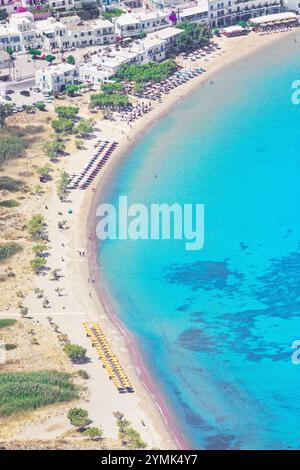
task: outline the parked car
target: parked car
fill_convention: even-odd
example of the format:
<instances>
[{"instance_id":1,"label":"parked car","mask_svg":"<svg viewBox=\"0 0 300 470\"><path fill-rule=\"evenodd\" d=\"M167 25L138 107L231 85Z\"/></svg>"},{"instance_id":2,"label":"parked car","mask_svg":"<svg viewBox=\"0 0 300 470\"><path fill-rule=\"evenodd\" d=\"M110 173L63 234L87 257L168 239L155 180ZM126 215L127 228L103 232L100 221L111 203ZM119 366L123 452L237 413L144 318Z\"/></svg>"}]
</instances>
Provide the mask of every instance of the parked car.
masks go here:
<instances>
[{"instance_id":1,"label":"parked car","mask_svg":"<svg viewBox=\"0 0 300 470\"><path fill-rule=\"evenodd\" d=\"M6 94L9 95L14 93L14 90L10 89L8 89L7 91L6 89Z\"/></svg>"},{"instance_id":2,"label":"parked car","mask_svg":"<svg viewBox=\"0 0 300 470\"><path fill-rule=\"evenodd\" d=\"M7 101L12 101L12 98L8 95L4 94L6 95L3 95L3 99Z\"/></svg>"},{"instance_id":3,"label":"parked car","mask_svg":"<svg viewBox=\"0 0 300 470\"><path fill-rule=\"evenodd\" d=\"M29 97L30 96L30 92L27 90L24 90L20 91L20 94L23 96Z\"/></svg>"}]
</instances>

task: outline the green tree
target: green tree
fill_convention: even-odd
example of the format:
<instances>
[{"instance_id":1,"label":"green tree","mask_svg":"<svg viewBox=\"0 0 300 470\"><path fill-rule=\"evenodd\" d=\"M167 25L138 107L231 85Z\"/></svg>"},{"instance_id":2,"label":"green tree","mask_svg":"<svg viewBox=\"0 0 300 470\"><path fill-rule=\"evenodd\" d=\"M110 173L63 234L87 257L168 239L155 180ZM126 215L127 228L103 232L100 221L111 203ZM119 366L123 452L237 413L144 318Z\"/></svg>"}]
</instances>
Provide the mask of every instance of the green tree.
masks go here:
<instances>
[{"instance_id":1,"label":"green tree","mask_svg":"<svg viewBox=\"0 0 300 470\"><path fill-rule=\"evenodd\" d=\"M46 104L44 102L40 101L38 103L37 101L34 105L35 108L41 111L45 111L46 107Z\"/></svg>"},{"instance_id":2,"label":"green tree","mask_svg":"<svg viewBox=\"0 0 300 470\"><path fill-rule=\"evenodd\" d=\"M46 264L46 259L42 257L38 256L34 258L33 258L30 263L32 268L35 273L35 274L39 274L45 266Z\"/></svg>"},{"instance_id":3,"label":"green tree","mask_svg":"<svg viewBox=\"0 0 300 470\"><path fill-rule=\"evenodd\" d=\"M117 110L118 109L122 109L126 108L131 104L127 95L119 94L100 93L98 94L92 94L90 97L90 109L98 108L103 109L108 108Z\"/></svg>"},{"instance_id":4,"label":"green tree","mask_svg":"<svg viewBox=\"0 0 300 470\"><path fill-rule=\"evenodd\" d=\"M55 109L55 111L61 119L62 118L69 119L73 119L78 115L79 111L79 107L75 106L57 106Z\"/></svg>"},{"instance_id":5,"label":"green tree","mask_svg":"<svg viewBox=\"0 0 300 470\"><path fill-rule=\"evenodd\" d=\"M12 58L14 51L12 48L12 46L11 48L10 46L6 48L6 52L9 54L10 58Z\"/></svg>"},{"instance_id":6,"label":"green tree","mask_svg":"<svg viewBox=\"0 0 300 470\"><path fill-rule=\"evenodd\" d=\"M55 132L66 135L71 134L74 128L74 124L73 120L64 118L59 118L52 121L52 126L55 131Z\"/></svg>"},{"instance_id":7,"label":"green tree","mask_svg":"<svg viewBox=\"0 0 300 470\"><path fill-rule=\"evenodd\" d=\"M5 122L6 118L10 116L13 112L13 105L9 103L5 104L0 104L0 128L2 128Z\"/></svg>"},{"instance_id":8,"label":"green tree","mask_svg":"<svg viewBox=\"0 0 300 470\"><path fill-rule=\"evenodd\" d=\"M70 343L69 343L65 346L64 350L68 356L70 360L74 363L81 363L85 361L86 357L86 349L78 345Z\"/></svg>"},{"instance_id":9,"label":"green tree","mask_svg":"<svg viewBox=\"0 0 300 470\"><path fill-rule=\"evenodd\" d=\"M76 147L78 150L82 148L84 144L84 141L81 139L75 139L75 143ZM0 204L1 206L1 202Z\"/></svg>"},{"instance_id":10,"label":"green tree","mask_svg":"<svg viewBox=\"0 0 300 470\"><path fill-rule=\"evenodd\" d=\"M195 23L183 22L177 26L184 31L177 38L176 43L179 51L189 51L208 45L212 36L211 32L207 25L203 24Z\"/></svg>"},{"instance_id":11,"label":"green tree","mask_svg":"<svg viewBox=\"0 0 300 470\"><path fill-rule=\"evenodd\" d=\"M45 60L51 64L52 64L52 63L56 58L54 55L50 54L49 54L45 56Z\"/></svg>"},{"instance_id":12,"label":"green tree","mask_svg":"<svg viewBox=\"0 0 300 470\"><path fill-rule=\"evenodd\" d=\"M94 125L94 120L91 118L87 119L82 119L78 124L76 127L75 131L79 136L83 138L87 136L92 132Z\"/></svg>"},{"instance_id":13,"label":"green tree","mask_svg":"<svg viewBox=\"0 0 300 470\"><path fill-rule=\"evenodd\" d=\"M65 196L67 192L67 188L70 181L70 176L66 171L62 171L60 175L60 177L57 183L57 193L58 197L62 200Z\"/></svg>"},{"instance_id":14,"label":"green tree","mask_svg":"<svg viewBox=\"0 0 300 470\"><path fill-rule=\"evenodd\" d=\"M43 148L45 153L50 159L51 161L54 160L64 153L65 149L65 144L62 140L54 138L54 139L47 142L46 143Z\"/></svg>"},{"instance_id":15,"label":"green tree","mask_svg":"<svg viewBox=\"0 0 300 470\"><path fill-rule=\"evenodd\" d=\"M34 59L37 57L41 56L41 51L35 48L30 48L28 52L29 52L29 53L32 57Z\"/></svg>"},{"instance_id":16,"label":"green tree","mask_svg":"<svg viewBox=\"0 0 300 470\"><path fill-rule=\"evenodd\" d=\"M115 76L119 80L126 80L138 83L146 83L152 81L156 82L160 82L166 78L173 73L177 68L177 64L172 60L167 60L161 63L150 62L146 64L126 64L120 67Z\"/></svg>"},{"instance_id":17,"label":"green tree","mask_svg":"<svg viewBox=\"0 0 300 470\"><path fill-rule=\"evenodd\" d=\"M28 223L28 228L30 235L33 239L44 239L45 237L45 225L44 218L42 214L34 214Z\"/></svg>"},{"instance_id":18,"label":"green tree","mask_svg":"<svg viewBox=\"0 0 300 470\"><path fill-rule=\"evenodd\" d=\"M75 64L75 59L73 55L69 55L66 60L67 63L73 65Z\"/></svg>"},{"instance_id":19,"label":"green tree","mask_svg":"<svg viewBox=\"0 0 300 470\"><path fill-rule=\"evenodd\" d=\"M38 172L39 175L46 179L48 179L50 178L50 174L51 168L49 165L45 165L42 167L38 168L37 172Z\"/></svg>"},{"instance_id":20,"label":"green tree","mask_svg":"<svg viewBox=\"0 0 300 470\"><path fill-rule=\"evenodd\" d=\"M123 90L123 86L121 83L115 82L111 82L109 83L103 83L101 86L101 90L105 93L111 93L122 92Z\"/></svg>"},{"instance_id":21,"label":"green tree","mask_svg":"<svg viewBox=\"0 0 300 470\"><path fill-rule=\"evenodd\" d=\"M37 257L42 257L45 252L46 252L47 248L47 246L43 244L37 244L32 247L32 249L34 253Z\"/></svg>"},{"instance_id":22,"label":"green tree","mask_svg":"<svg viewBox=\"0 0 300 470\"><path fill-rule=\"evenodd\" d=\"M66 85L65 89L67 93L68 96L72 97L74 96L80 91L84 88L84 85L77 85L73 84L75 85Z\"/></svg>"},{"instance_id":23,"label":"green tree","mask_svg":"<svg viewBox=\"0 0 300 470\"><path fill-rule=\"evenodd\" d=\"M67 416L70 421L71 424L76 427L84 427L91 423L91 421L88 416L88 411L81 408L71 408L68 412Z\"/></svg>"}]
</instances>

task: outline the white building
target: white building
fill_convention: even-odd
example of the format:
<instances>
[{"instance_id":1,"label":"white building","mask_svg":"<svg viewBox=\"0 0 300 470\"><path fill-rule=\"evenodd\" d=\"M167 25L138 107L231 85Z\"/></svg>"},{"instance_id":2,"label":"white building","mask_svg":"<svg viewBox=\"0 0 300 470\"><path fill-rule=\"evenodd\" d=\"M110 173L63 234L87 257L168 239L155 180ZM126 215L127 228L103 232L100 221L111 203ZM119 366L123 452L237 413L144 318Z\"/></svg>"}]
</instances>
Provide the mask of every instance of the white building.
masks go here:
<instances>
[{"instance_id":1,"label":"white building","mask_svg":"<svg viewBox=\"0 0 300 470\"><path fill-rule=\"evenodd\" d=\"M127 48L116 49L114 46L110 52L103 51L91 56L91 64L85 64L80 67L79 70L81 80L95 85L108 80L113 76L114 76L121 66L127 64L145 64L151 61L160 62L166 58L167 45L169 37L174 37L174 31L168 33L168 39L162 39L156 36L158 32L150 34L144 39L135 41Z\"/></svg>"},{"instance_id":2,"label":"white building","mask_svg":"<svg viewBox=\"0 0 300 470\"><path fill-rule=\"evenodd\" d=\"M108 80L111 75L111 74L104 70L99 66L91 64L83 64L79 69L80 79L82 82L90 84L96 86Z\"/></svg>"},{"instance_id":3,"label":"white building","mask_svg":"<svg viewBox=\"0 0 300 470\"><path fill-rule=\"evenodd\" d=\"M74 8L74 0L49 0L48 3L51 10L56 11L66 11Z\"/></svg>"},{"instance_id":4,"label":"white building","mask_svg":"<svg viewBox=\"0 0 300 470\"><path fill-rule=\"evenodd\" d=\"M168 26L169 24L168 18L168 14L166 12L162 12L157 10L156 11L152 11L143 13L137 13L134 15L139 21L140 27L140 31L142 31L146 33L155 31Z\"/></svg>"},{"instance_id":5,"label":"white building","mask_svg":"<svg viewBox=\"0 0 300 470\"><path fill-rule=\"evenodd\" d=\"M160 39L161 40L165 41L166 55L170 54L175 48L176 44L176 40L178 36L182 33L182 30L178 28L172 27L168 27L163 29L162 29L152 33L148 34L147 38L155 37Z\"/></svg>"},{"instance_id":6,"label":"white building","mask_svg":"<svg viewBox=\"0 0 300 470\"><path fill-rule=\"evenodd\" d=\"M39 32L35 28L32 14L28 12L12 14L10 18L8 23L3 24L0 28L0 50L6 49L10 46L15 53L20 53L25 52L31 47L40 47L42 44L42 38Z\"/></svg>"},{"instance_id":7,"label":"white building","mask_svg":"<svg viewBox=\"0 0 300 470\"><path fill-rule=\"evenodd\" d=\"M140 31L140 23L139 19L130 14L125 14L118 17L115 20L115 33L118 38L135 37L139 35Z\"/></svg>"},{"instance_id":8,"label":"white building","mask_svg":"<svg viewBox=\"0 0 300 470\"><path fill-rule=\"evenodd\" d=\"M66 49L70 47L68 36L68 30L66 26L59 21L57 21L52 17L45 20L37 21L35 26L42 36L43 40L43 46L46 50L51 51L61 49Z\"/></svg>"},{"instance_id":9,"label":"white building","mask_svg":"<svg viewBox=\"0 0 300 470\"><path fill-rule=\"evenodd\" d=\"M12 31L8 30L7 26L0 26L0 50L4 50L8 48L9 47L11 47L14 52L21 52L22 50L21 38L19 32L16 31Z\"/></svg>"},{"instance_id":10,"label":"white building","mask_svg":"<svg viewBox=\"0 0 300 470\"><path fill-rule=\"evenodd\" d=\"M72 16L69 20L65 21L67 17L58 21L53 18L37 22L37 26L44 38L44 46L47 50L76 48L94 45L103 45L115 42L114 26L110 21L98 19L90 22L82 22L77 20L78 16Z\"/></svg>"},{"instance_id":11,"label":"white building","mask_svg":"<svg viewBox=\"0 0 300 470\"><path fill-rule=\"evenodd\" d=\"M183 10L179 11L179 21L182 22L188 22L203 23L203 24L207 23L208 19L208 7L207 0L206 2L202 2L198 6L190 8L187 8Z\"/></svg>"},{"instance_id":12,"label":"white building","mask_svg":"<svg viewBox=\"0 0 300 470\"><path fill-rule=\"evenodd\" d=\"M45 69L36 71L35 76L36 87L43 91L52 92L56 93L64 90L65 86L79 83L79 71L77 66L65 63L60 63L62 64L47 66Z\"/></svg>"},{"instance_id":13,"label":"white building","mask_svg":"<svg viewBox=\"0 0 300 470\"><path fill-rule=\"evenodd\" d=\"M43 43L41 34L36 28L33 15L29 12L24 12L22 13L16 13L11 15L8 26L8 30L18 32L20 36L21 48L21 52L25 52L30 48L41 48Z\"/></svg>"},{"instance_id":14,"label":"white building","mask_svg":"<svg viewBox=\"0 0 300 470\"><path fill-rule=\"evenodd\" d=\"M170 25L168 17L168 13L156 10L152 11L146 12L140 12L128 14L124 14L119 17L115 19L115 28L116 36L121 38L132 37L136 37L142 32L149 33L166 27Z\"/></svg>"},{"instance_id":15,"label":"white building","mask_svg":"<svg viewBox=\"0 0 300 470\"><path fill-rule=\"evenodd\" d=\"M234 24L241 20L247 21L251 18L271 14L277 13L281 11L281 0L226 0L222 1L218 0L208 0L208 16L210 25L214 27L219 26L224 26ZM204 0L200 0L202 4Z\"/></svg>"},{"instance_id":16,"label":"white building","mask_svg":"<svg viewBox=\"0 0 300 470\"><path fill-rule=\"evenodd\" d=\"M132 51L142 54L147 53L143 62L146 63L150 61L155 62L160 62L166 59L166 41L154 36L148 37L148 36L140 41L136 41L132 46Z\"/></svg>"},{"instance_id":17,"label":"white building","mask_svg":"<svg viewBox=\"0 0 300 470\"><path fill-rule=\"evenodd\" d=\"M0 0L0 10L6 10L7 14L9 15L16 11L18 8L18 7L22 6L22 1L4 0Z\"/></svg>"},{"instance_id":18,"label":"white building","mask_svg":"<svg viewBox=\"0 0 300 470\"><path fill-rule=\"evenodd\" d=\"M299 14L300 12L300 0L283 0L283 5L285 9L286 10L295 12Z\"/></svg>"},{"instance_id":19,"label":"white building","mask_svg":"<svg viewBox=\"0 0 300 470\"><path fill-rule=\"evenodd\" d=\"M151 2L157 8L162 10L169 7L176 7L185 3L190 3L190 0L151 0Z\"/></svg>"}]
</instances>

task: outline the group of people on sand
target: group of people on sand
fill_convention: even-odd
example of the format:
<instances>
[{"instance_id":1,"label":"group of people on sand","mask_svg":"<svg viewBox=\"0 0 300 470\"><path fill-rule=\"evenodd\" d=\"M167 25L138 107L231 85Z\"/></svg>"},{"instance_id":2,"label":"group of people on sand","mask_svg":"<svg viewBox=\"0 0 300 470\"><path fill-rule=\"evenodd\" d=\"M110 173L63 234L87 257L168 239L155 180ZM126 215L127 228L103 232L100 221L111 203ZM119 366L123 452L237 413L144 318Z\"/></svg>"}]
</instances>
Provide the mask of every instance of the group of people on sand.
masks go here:
<instances>
[{"instance_id":1,"label":"group of people on sand","mask_svg":"<svg viewBox=\"0 0 300 470\"><path fill-rule=\"evenodd\" d=\"M121 121L127 122L128 126L130 124L150 111L151 111L152 107L151 103L147 104L147 103L142 102L135 106L130 110L131 111L123 112L120 117Z\"/></svg>"}]
</instances>

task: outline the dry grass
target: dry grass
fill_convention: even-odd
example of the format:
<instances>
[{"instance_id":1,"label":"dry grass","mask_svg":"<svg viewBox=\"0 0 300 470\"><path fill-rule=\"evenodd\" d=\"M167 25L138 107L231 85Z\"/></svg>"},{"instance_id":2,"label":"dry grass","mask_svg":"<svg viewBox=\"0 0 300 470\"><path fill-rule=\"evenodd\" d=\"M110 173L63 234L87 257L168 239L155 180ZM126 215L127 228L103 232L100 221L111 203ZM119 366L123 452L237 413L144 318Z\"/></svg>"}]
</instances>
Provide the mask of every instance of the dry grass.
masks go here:
<instances>
[{"instance_id":1,"label":"dry grass","mask_svg":"<svg viewBox=\"0 0 300 470\"><path fill-rule=\"evenodd\" d=\"M13 241L22 244L23 250L8 260L0 263L0 310L16 307L19 299L14 295L21 285L24 296L31 287L32 272L29 264L32 257L32 241L29 240L26 225L32 214L38 212L41 207L46 204L50 193L49 184L42 184L42 192L37 192L37 187L40 183L37 168L49 163L49 159L44 154L42 148L52 131L50 124L52 117L50 113L37 112L29 115L24 112L12 116L7 119L4 132L10 135L15 135L25 130L28 125L36 126L35 130L24 137L27 142L25 156L11 161L1 166L0 171L0 176L10 177L20 181L24 184L24 189L16 192L10 192L6 190L0 190L0 200L16 200L20 206L10 208L0 207L0 243ZM12 267L16 277L8 277L5 272L7 267Z\"/></svg>"},{"instance_id":2,"label":"dry grass","mask_svg":"<svg viewBox=\"0 0 300 470\"><path fill-rule=\"evenodd\" d=\"M35 321L26 319L18 321L15 325L0 329L0 340L6 343L15 344L18 348L5 352L5 363L0 366L0 373L5 372L28 372L46 370L54 370L68 373L73 375L73 381L82 388L82 394L83 392L84 381L74 374L74 369L67 357L62 350L55 332L47 325L43 325ZM43 409L34 411L22 412L16 415L5 418L0 418L0 439L11 439L19 429L29 423L39 422L44 419L48 419L57 413L69 408L71 404L59 404L49 406Z\"/></svg>"}]
</instances>

